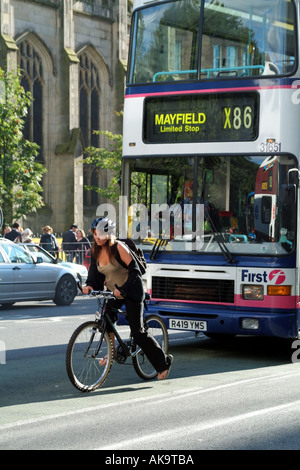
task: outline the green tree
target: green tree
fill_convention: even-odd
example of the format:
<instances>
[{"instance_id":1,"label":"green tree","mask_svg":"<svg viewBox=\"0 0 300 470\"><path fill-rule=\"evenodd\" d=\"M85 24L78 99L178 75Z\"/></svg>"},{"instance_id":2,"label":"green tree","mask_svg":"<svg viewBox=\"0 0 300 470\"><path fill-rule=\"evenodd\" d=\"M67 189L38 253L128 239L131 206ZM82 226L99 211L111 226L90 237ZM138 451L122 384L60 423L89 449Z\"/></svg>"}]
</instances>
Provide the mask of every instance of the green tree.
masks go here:
<instances>
[{"instance_id":1,"label":"green tree","mask_svg":"<svg viewBox=\"0 0 300 470\"><path fill-rule=\"evenodd\" d=\"M107 188L101 188L93 186L85 185L85 190L94 190L101 196L111 200L117 203L120 193L120 187L119 183L121 175L122 159L122 144L123 140L121 134L114 134L108 131L94 131L95 134L106 136L109 142L108 148L103 148L89 147L85 149L87 157L83 159L83 163L98 166L99 168L113 171L113 175Z\"/></svg>"},{"instance_id":2,"label":"green tree","mask_svg":"<svg viewBox=\"0 0 300 470\"><path fill-rule=\"evenodd\" d=\"M42 190L41 182L43 174L46 170L42 165L35 160L38 155L39 146L36 144L25 139L23 135L24 121L26 117L28 108L31 103L31 97L29 92L26 92L20 84L20 71L14 72L5 72L0 67L0 206L3 211L3 221L10 224L15 220L22 216L26 218L26 214L33 212L44 205L41 194Z\"/></svg>"}]
</instances>

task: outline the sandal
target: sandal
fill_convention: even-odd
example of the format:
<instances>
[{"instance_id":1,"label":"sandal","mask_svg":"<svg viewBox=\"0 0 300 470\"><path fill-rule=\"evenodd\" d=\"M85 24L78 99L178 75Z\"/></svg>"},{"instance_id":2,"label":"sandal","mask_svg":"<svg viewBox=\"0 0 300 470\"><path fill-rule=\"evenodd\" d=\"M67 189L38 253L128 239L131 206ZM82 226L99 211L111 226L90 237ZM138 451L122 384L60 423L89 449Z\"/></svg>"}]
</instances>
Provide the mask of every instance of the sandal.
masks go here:
<instances>
[{"instance_id":1,"label":"sandal","mask_svg":"<svg viewBox=\"0 0 300 470\"><path fill-rule=\"evenodd\" d=\"M164 380L168 378L171 368L173 360L173 356L172 355L168 355L169 363L169 368L162 372L158 373L158 380Z\"/></svg>"},{"instance_id":2,"label":"sandal","mask_svg":"<svg viewBox=\"0 0 300 470\"><path fill-rule=\"evenodd\" d=\"M107 358L108 358L106 354L104 357L99 359L99 362L100 366L104 366L103 367L105 366L107 362Z\"/></svg>"},{"instance_id":3,"label":"sandal","mask_svg":"<svg viewBox=\"0 0 300 470\"><path fill-rule=\"evenodd\" d=\"M100 366L104 366L103 367L107 364L107 360L108 356L106 354L104 357L99 359L99 362ZM115 352L113 352L113 362L115 359Z\"/></svg>"}]
</instances>

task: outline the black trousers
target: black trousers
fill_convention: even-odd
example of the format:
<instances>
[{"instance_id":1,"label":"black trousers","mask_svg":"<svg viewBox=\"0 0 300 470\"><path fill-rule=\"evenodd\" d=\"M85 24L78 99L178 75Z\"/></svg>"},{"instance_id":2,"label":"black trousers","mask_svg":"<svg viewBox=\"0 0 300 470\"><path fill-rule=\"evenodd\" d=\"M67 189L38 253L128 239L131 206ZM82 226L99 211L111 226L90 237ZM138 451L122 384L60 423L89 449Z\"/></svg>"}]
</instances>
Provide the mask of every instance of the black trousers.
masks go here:
<instances>
[{"instance_id":1,"label":"black trousers","mask_svg":"<svg viewBox=\"0 0 300 470\"><path fill-rule=\"evenodd\" d=\"M143 302L137 302L127 299L108 300L107 308L110 309L110 307L119 309L125 304L128 322L130 327L132 336L136 342L142 349L157 372L162 372L169 367L169 362L166 355L153 336L146 332L143 326L143 308L144 310ZM113 311L111 317L112 321L116 320L113 316ZM109 324L106 331L110 332Z\"/></svg>"}]
</instances>

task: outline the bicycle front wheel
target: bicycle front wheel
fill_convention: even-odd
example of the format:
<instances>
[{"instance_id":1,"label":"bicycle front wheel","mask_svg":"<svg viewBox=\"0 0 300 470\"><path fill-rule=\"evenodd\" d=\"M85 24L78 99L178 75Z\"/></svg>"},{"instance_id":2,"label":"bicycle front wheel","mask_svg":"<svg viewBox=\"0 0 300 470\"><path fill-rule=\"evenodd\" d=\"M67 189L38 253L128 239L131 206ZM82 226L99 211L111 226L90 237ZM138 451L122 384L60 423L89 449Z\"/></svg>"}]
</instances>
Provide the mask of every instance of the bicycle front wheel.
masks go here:
<instances>
[{"instance_id":1,"label":"bicycle front wheel","mask_svg":"<svg viewBox=\"0 0 300 470\"><path fill-rule=\"evenodd\" d=\"M164 351L166 355L168 351L168 332L164 322L161 318L155 315L150 315L144 319L144 327L148 334L153 337ZM141 349L132 359L134 368L136 372L142 379L147 380L153 379L157 376L157 372L145 354Z\"/></svg>"},{"instance_id":2,"label":"bicycle front wheel","mask_svg":"<svg viewBox=\"0 0 300 470\"><path fill-rule=\"evenodd\" d=\"M112 341L107 331L103 333L100 326L97 322L91 321L82 324L76 329L71 337L67 348L66 357L66 365L68 377L73 385L82 392L89 392L94 390L102 385L106 379L110 371L113 360L113 348Z\"/></svg>"}]
</instances>

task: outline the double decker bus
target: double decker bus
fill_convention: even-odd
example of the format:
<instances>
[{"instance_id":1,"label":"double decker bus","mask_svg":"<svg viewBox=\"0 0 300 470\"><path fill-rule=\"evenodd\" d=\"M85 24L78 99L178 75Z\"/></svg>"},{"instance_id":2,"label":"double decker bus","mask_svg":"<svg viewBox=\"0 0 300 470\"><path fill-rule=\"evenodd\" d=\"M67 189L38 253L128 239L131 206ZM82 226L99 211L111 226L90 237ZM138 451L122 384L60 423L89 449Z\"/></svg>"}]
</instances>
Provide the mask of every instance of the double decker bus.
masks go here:
<instances>
[{"instance_id":1,"label":"double decker bus","mask_svg":"<svg viewBox=\"0 0 300 470\"><path fill-rule=\"evenodd\" d=\"M122 190L130 208L129 235L135 238L147 257L148 267L144 280L146 289L151 295L149 310L162 318L169 329L200 331L207 335L258 335L297 339L300 328L299 303L299 263L300 247L297 238L299 223L300 90L298 20L300 16L300 2L295 0L165 0L156 1L134 0L124 112Z\"/></svg>"}]
</instances>

